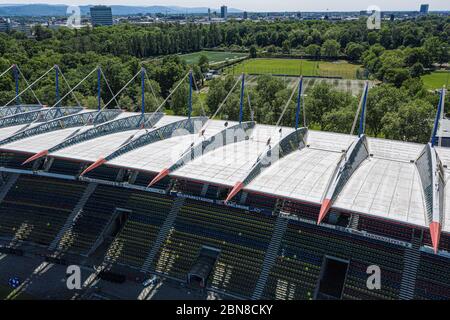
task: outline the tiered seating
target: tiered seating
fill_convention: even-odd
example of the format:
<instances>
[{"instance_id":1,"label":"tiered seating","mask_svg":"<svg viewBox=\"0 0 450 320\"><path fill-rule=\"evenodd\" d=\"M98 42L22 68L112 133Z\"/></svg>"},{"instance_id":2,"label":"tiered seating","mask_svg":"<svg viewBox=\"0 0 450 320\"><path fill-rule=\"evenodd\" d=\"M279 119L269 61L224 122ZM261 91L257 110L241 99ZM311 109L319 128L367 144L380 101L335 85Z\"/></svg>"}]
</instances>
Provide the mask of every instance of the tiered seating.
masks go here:
<instances>
[{"instance_id":1,"label":"tiered seating","mask_svg":"<svg viewBox=\"0 0 450 320\"><path fill-rule=\"evenodd\" d=\"M389 224L389 228L386 228L386 223L387 222L368 217L364 217L360 216L359 218L358 229L366 231L373 234L376 234L408 242L410 243L413 229L409 227L396 224L392 223Z\"/></svg>"},{"instance_id":2,"label":"tiered seating","mask_svg":"<svg viewBox=\"0 0 450 320\"><path fill-rule=\"evenodd\" d=\"M31 169L33 165L33 163L29 163L25 165L21 165L30 155L14 153L12 152L3 151L1 152L0 153L0 167L2 167L20 169L26 170L27 169Z\"/></svg>"},{"instance_id":3,"label":"tiered seating","mask_svg":"<svg viewBox=\"0 0 450 320\"><path fill-rule=\"evenodd\" d=\"M203 187L203 183L200 183L183 180L179 180L177 186L177 191L182 192L186 194L198 196L201 196L202 191Z\"/></svg>"},{"instance_id":4,"label":"tiered seating","mask_svg":"<svg viewBox=\"0 0 450 320\"><path fill-rule=\"evenodd\" d=\"M147 187L148 185L155 176L156 178L156 174L152 174L144 172L139 172L134 183L136 185ZM170 180L170 177L166 177L164 178L153 185L152 184L152 188L162 189L163 190L167 188L169 184Z\"/></svg>"},{"instance_id":5,"label":"tiered seating","mask_svg":"<svg viewBox=\"0 0 450 320\"><path fill-rule=\"evenodd\" d=\"M450 235L447 233L443 233L442 231L439 244L439 250L443 250L449 252L450 252ZM425 230L423 233L423 244L427 246L432 247L432 243L431 236L429 230Z\"/></svg>"},{"instance_id":6,"label":"tiered seating","mask_svg":"<svg viewBox=\"0 0 450 320\"><path fill-rule=\"evenodd\" d=\"M265 209L271 211L273 211L276 204L277 199L275 198L265 196L258 194L252 193L248 193L246 201L246 205L258 208Z\"/></svg>"},{"instance_id":7,"label":"tiered seating","mask_svg":"<svg viewBox=\"0 0 450 320\"><path fill-rule=\"evenodd\" d=\"M130 196L125 208L132 211L121 232L115 239L108 251L107 258L109 261L127 265L138 268L142 267L151 247L155 240L160 228L172 206L173 202L172 198L152 194L144 192L136 192Z\"/></svg>"},{"instance_id":8,"label":"tiered seating","mask_svg":"<svg viewBox=\"0 0 450 320\"><path fill-rule=\"evenodd\" d=\"M184 280L203 246L210 246L221 250L208 281L209 286L232 293L251 297L260 273L265 252L272 236L274 220L259 214L251 213L222 206L215 206L191 200L187 200L185 204L181 209L175 222L174 226L156 258L155 270Z\"/></svg>"},{"instance_id":9,"label":"tiered seating","mask_svg":"<svg viewBox=\"0 0 450 320\"><path fill-rule=\"evenodd\" d=\"M213 199L217 199L218 198L219 188L218 186L213 185L209 185L205 196L207 198Z\"/></svg>"},{"instance_id":10,"label":"tiered seating","mask_svg":"<svg viewBox=\"0 0 450 320\"><path fill-rule=\"evenodd\" d=\"M415 299L443 299L450 300L450 283L449 260L450 259L431 254L422 253L420 262L417 274L415 295Z\"/></svg>"},{"instance_id":11,"label":"tiered seating","mask_svg":"<svg viewBox=\"0 0 450 320\"><path fill-rule=\"evenodd\" d=\"M19 177L16 183L9 191L0 206L0 235L17 240L29 241L46 246L50 244L64 224L67 218L81 197L86 185L81 183L48 178L24 175Z\"/></svg>"},{"instance_id":12,"label":"tiered seating","mask_svg":"<svg viewBox=\"0 0 450 320\"><path fill-rule=\"evenodd\" d=\"M296 215L302 218L311 220L316 221L318 217L320 209L320 207L306 204L289 201L285 201L285 203L282 210L289 213Z\"/></svg>"},{"instance_id":13,"label":"tiered seating","mask_svg":"<svg viewBox=\"0 0 450 320\"><path fill-rule=\"evenodd\" d=\"M334 230L319 228L315 226L293 221L289 225L282 243L277 261L271 271L264 295L268 298L289 299L313 299L314 291L318 282L324 256L328 255L350 261L343 294L344 299L365 299L397 298L403 269L403 250L392 245L373 242L354 235L340 233ZM366 286L367 276L366 271L368 266L374 264L379 265L383 272L383 282L382 289L374 291L368 290Z\"/></svg>"},{"instance_id":14,"label":"tiered seating","mask_svg":"<svg viewBox=\"0 0 450 320\"><path fill-rule=\"evenodd\" d=\"M101 166L93 170L86 174L86 178L87 177L94 179L97 179L111 181L116 181L118 174L120 170L119 168L115 168L106 166Z\"/></svg>"},{"instance_id":15,"label":"tiered seating","mask_svg":"<svg viewBox=\"0 0 450 320\"><path fill-rule=\"evenodd\" d=\"M62 238L60 244L61 249L80 254L86 254L94 244L97 239L107 225L115 211L116 207L124 208L132 190L124 188L117 188L105 185L98 185L96 189L87 202L82 210L81 214L77 219L73 226Z\"/></svg>"},{"instance_id":16,"label":"tiered seating","mask_svg":"<svg viewBox=\"0 0 450 320\"><path fill-rule=\"evenodd\" d=\"M63 160L58 159L54 159L52 164L49 170L49 172L58 174L62 174L75 176L80 173L81 165L79 162L74 162Z\"/></svg>"}]
</instances>

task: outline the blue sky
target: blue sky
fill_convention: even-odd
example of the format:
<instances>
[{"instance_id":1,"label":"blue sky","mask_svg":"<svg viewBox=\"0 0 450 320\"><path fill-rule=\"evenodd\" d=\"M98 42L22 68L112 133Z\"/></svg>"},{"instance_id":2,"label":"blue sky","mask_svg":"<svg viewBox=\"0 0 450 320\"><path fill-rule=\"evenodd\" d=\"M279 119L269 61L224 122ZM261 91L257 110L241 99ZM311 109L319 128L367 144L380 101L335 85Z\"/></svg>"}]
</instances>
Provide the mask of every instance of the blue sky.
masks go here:
<instances>
[{"instance_id":1,"label":"blue sky","mask_svg":"<svg viewBox=\"0 0 450 320\"><path fill-rule=\"evenodd\" d=\"M355 0L351 1L345 0L317 0L313 1L307 0L273 0L269 1L253 0L159 0L0 0L0 4L11 3L38 3L61 4L75 5L98 4L113 5L111 4L143 5L147 6L154 5L170 5L192 7L200 6L205 7L217 8L224 4L228 6L250 11L326 11L327 9L331 11L358 11L363 10L372 5L376 5L382 10L418 10L421 3L428 3L430 6L430 10L450 10L450 0L424 0L420 1L410 0Z\"/></svg>"}]
</instances>

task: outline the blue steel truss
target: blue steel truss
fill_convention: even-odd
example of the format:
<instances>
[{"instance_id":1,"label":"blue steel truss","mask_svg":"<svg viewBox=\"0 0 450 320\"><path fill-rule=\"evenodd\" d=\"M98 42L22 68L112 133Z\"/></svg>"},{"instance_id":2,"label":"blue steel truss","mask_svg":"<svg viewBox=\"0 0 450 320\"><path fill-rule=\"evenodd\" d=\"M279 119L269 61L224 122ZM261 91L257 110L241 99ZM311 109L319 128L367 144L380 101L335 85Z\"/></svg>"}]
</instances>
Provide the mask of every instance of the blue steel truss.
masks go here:
<instances>
[{"instance_id":1,"label":"blue steel truss","mask_svg":"<svg viewBox=\"0 0 450 320\"><path fill-rule=\"evenodd\" d=\"M442 224L444 212L443 208L444 204L444 170L440 160L434 148L431 143L428 143L423 150L416 161L416 166L421 180L426 208L428 223L434 222L438 222Z\"/></svg>"},{"instance_id":2,"label":"blue steel truss","mask_svg":"<svg viewBox=\"0 0 450 320\"><path fill-rule=\"evenodd\" d=\"M7 138L0 141L0 145L7 144L19 140L33 136L62 129L76 127L80 127L89 124L93 125L102 123L113 119L119 115L122 111L118 110L107 110L103 111L90 111L82 112L58 118L53 120L38 124L35 126L27 128Z\"/></svg>"},{"instance_id":3,"label":"blue steel truss","mask_svg":"<svg viewBox=\"0 0 450 320\"><path fill-rule=\"evenodd\" d=\"M49 121L58 118L73 114L80 112L84 108L80 107L65 107L63 108L45 108L24 112L15 114L0 118L0 128L32 123L33 121L44 122Z\"/></svg>"},{"instance_id":4,"label":"blue steel truss","mask_svg":"<svg viewBox=\"0 0 450 320\"><path fill-rule=\"evenodd\" d=\"M41 105L14 105L10 106L5 106L0 108L0 118L13 115L15 114L37 110L43 108L43 106Z\"/></svg>"},{"instance_id":5,"label":"blue steel truss","mask_svg":"<svg viewBox=\"0 0 450 320\"><path fill-rule=\"evenodd\" d=\"M75 135L67 139L61 143L53 147L48 150L49 153L57 151L79 143L103 136L126 131L140 128L143 123L145 123L150 126L148 119L152 119L153 124L157 123L163 116L163 113L158 112L158 113L145 114L143 119L142 114L136 115L132 115L128 117L124 117L119 119L114 119L98 125L83 132Z\"/></svg>"},{"instance_id":6,"label":"blue steel truss","mask_svg":"<svg viewBox=\"0 0 450 320\"><path fill-rule=\"evenodd\" d=\"M364 161L369 157L369 149L367 139L363 133L349 148L346 153L345 153L336 167L329 184L325 195L325 199L330 199L333 203L341 191L352 175L361 164Z\"/></svg>"},{"instance_id":7,"label":"blue steel truss","mask_svg":"<svg viewBox=\"0 0 450 320\"><path fill-rule=\"evenodd\" d=\"M150 130L146 133L130 141L106 157L105 158L106 161L109 161L135 149L151 144L155 142L167 139L172 137L174 132L178 129L184 129L185 134L191 134L198 133L201 128L206 122L208 118L206 117L197 117L193 118L189 118L174 122L156 129Z\"/></svg>"},{"instance_id":8,"label":"blue steel truss","mask_svg":"<svg viewBox=\"0 0 450 320\"><path fill-rule=\"evenodd\" d=\"M284 137L276 144L273 147L269 147L267 151L259 156L257 160L248 173L242 182L244 186L248 185L252 181L267 168L269 167L277 161L281 159L295 151L303 149L306 145L306 141L308 133L308 128L301 128L296 130Z\"/></svg>"},{"instance_id":9,"label":"blue steel truss","mask_svg":"<svg viewBox=\"0 0 450 320\"><path fill-rule=\"evenodd\" d=\"M255 122L247 122L241 123L225 129L213 136L197 144L192 146L182 155L178 161L169 168L169 171L172 172L180 168L189 162L207 153L232 143L236 143L244 140L248 140L251 133L255 126Z\"/></svg>"}]
</instances>

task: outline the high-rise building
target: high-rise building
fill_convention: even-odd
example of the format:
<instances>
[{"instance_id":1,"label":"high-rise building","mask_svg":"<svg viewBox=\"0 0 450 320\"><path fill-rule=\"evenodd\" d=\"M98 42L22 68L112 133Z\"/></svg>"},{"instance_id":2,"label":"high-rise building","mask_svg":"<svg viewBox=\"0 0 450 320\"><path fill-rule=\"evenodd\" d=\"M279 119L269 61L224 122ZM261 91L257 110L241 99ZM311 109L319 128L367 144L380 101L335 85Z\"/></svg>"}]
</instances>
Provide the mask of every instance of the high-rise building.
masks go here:
<instances>
[{"instance_id":1,"label":"high-rise building","mask_svg":"<svg viewBox=\"0 0 450 320\"><path fill-rule=\"evenodd\" d=\"M221 5L221 18L223 19L227 19L228 12L227 11L227 6L223 5L222 7Z\"/></svg>"},{"instance_id":2,"label":"high-rise building","mask_svg":"<svg viewBox=\"0 0 450 320\"><path fill-rule=\"evenodd\" d=\"M208 8L208 20L211 21L211 10L212 9Z\"/></svg>"},{"instance_id":3,"label":"high-rise building","mask_svg":"<svg viewBox=\"0 0 450 320\"><path fill-rule=\"evenodd\" d=\"M100 6L94 6L90 8L91 20L93 26L109 26L113 25L112 14L112 12L111 7L104 6L98 5Z\"/></svg>"},{"instance_id":4,"label":"high-rise building","mask_svg":"<svg viewBox=\"0 0 450 320\"><path fill-rule=\"evenodd\" d=\"M244 11L243 15L243 19L246 19L244 20L248 19L248 15L247 11Z\"/></svg>"},{"instance_id":5,"label":"high-rise building","mask_svg":"<svg viewBox=\"0 0 450 320\"><path fill-rule=\"evenodd\" d=\"M429 8L429 4L421 4L420 9L420 14L428 14Z\"/></svg>"},{"instance_id":6,"label":"high-rise building","mask_svg":"<svg viewBox=\"0 0 450 320\"><path fill-rule=\"evenodd\" d=\"M6 19L0 18L0 32L9 32L11 29L11 24L10 19Z\"/></svg>"}]
</instances>

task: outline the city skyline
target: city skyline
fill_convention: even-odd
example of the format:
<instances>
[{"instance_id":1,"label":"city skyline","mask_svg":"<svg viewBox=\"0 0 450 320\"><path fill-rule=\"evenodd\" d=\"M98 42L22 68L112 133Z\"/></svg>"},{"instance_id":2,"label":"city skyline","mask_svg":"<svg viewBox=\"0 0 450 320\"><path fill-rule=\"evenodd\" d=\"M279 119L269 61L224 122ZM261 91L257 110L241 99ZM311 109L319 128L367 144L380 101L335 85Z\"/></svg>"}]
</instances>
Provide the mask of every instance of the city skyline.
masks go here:
<instances>
[{"instance_id":1,"label":"city skyline","mask_svg":"<svg viewBox=\"0 0 450 320\"><path fill-rule=\"evenodd\" d=\"M394 2L387 0L366 0L358 1L355 5L355 1L344 1L337 3L331 0L321 0L313 2L308 1L286 0L279 0L275 2L263 2L255 0L194 0L190 1L172 0L157 0L153 1L141 0L132 0L128 1L120 0L25 0L6 1L2 0L0 5L15 4L45 4L86 5L117 5L140 6L155 6L153 5L166 6L195 7L208 7L217 9L224 5L233 8L250 11L277 11L277 12L290 11L359 11L367 9L370 6L377 6L383 11L418 11L421 4L430 4L430 11L446 10L450 10L449 2L444 0L420 1L400 0Z\"/></svg>"}]
</instances>

